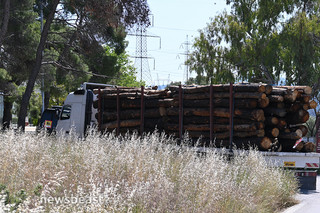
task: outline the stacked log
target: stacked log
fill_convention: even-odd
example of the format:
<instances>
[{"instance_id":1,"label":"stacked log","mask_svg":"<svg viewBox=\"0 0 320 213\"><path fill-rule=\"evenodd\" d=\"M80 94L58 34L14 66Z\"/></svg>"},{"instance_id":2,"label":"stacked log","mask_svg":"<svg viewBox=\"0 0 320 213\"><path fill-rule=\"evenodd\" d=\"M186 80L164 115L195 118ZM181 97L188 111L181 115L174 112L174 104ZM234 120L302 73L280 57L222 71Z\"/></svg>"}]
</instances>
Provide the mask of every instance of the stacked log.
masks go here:
<instances>
[{"instance_id":1,"label":"stacked log","mask_svg":"<svg viewBox=\"0 0 320 213\"><path fill-rule=\"evenodd\" d=\"M129 130L134 131L144 131L142 132L154 131L156 127L161 131L163 128L163 118L166 113L166 108L175 105L173 98L170 98L170 90L157 90L140 88L108 87L102 90L94 90L94 93L102 97L98 97L99 101L94 101L94 108L101 108L100 112L96 114L96 118L100 121L100 129L104 131L117 131L117 133L125 133Z\"/></svg>"},{"instance_id":2,"label":"stacked log","mask_svg":"<svg viewBox=\"0 0 320 213\"><path fill-rule=\"evenodd\" d=\"M266 118L265 126L266 124L266 129L273 130L273 132L268 131L266 135L275 140L277 137L278 145L278 151L305 151L303 147L304 142L295 147L296 142L307 134L308 130L304 124L309 118L309 114L307 110L311 109L315 109L317 105L315 101L311 100L312 89L307 86L273 86L272 92L267 96L270 102L268 108L267 106L264 110Z\"/></svg>"},{"instance_id":3,"label":"stacked log","mask_svg":"<svg viewBox=\"0 0 320 213\"><path fill-rule=\"evenodd\" d=\"M229 105L230 103L230 85L226 84L222 85L212 85L210 94L210 86L192 86L183 88L183 98L182 102L183 108L183 132L187 131L189 137L197 139L201 137L203 141L212 143L217 147L229 147L230 127L229 123L230 113ZM233 144L240 147L248 147L253 145L265 150L270 148L272 141L265 137L264 123L265 119L264 113L260 106L266 107L269 101L266 94L266 85L258 84L243 85L241 84L235 84L233 87L234 95L233 130ZM167 110L167 118L171 124L166 126L166 131L179 137L179 107L173 106ZM176 102L179 103L179 87L172 86L168 88ZM212 104L211 121L213 124L212 130L214 139L210 141L210 100Z\"/></svg>"},{"instance_id":4,"label":"stacked log","mask_svg":"<svg viewBox=\"0 0 320 213\"><path fill-rule=\"evenodd\" d=\"M230 98L230 84L225 84L206 86L172 86L164 90L155 90L146 88L131 88L111 87L100 90L95 90L94 93L99 95L98 101L93 102L95 107L100 109L96 117L100 122L100 130L105 131L115 131L119 134L129 131L148 132L157 129L181 138L183 133L187 133L189 137L196 140L200 137L202 142L219 147L230 147L230 133L232 128L233 145L243 148L254 146L262 150L292 151L295 142L307 133L307 129L303 124L309 119L308 109L316 108L316 102L311 100L311 88L302 86L297 87L273 86L262 84L233 84L232 89L232 98ZM230 114L230 105L233 101L234 104L232 114ZM295 151L307 150L300 146ZM230 126L230 116L234 123Z\"/></svg>"}]
</instances>

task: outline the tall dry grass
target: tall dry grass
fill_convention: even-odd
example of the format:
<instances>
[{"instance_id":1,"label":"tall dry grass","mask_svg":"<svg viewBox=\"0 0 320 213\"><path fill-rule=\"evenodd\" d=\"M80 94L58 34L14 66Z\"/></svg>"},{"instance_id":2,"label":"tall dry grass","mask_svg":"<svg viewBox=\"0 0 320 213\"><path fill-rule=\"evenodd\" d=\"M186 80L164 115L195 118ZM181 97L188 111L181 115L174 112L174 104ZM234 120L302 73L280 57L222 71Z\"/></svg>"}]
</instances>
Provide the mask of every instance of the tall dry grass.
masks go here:
<instances>
[{"instance_id":1,"label":"tall dry grass","mask_svg":"<svg viewBox=\"0 0 320 213\"><path fill-rule=\"evenodd\" d=\"M85 140L77 138L71 135L58 137L43 135L17 134L11 131L0 134L0 184L2 184L2 191L0 208L7 210L16 209L20 212L220 212L274 212L294 202L292 196L296 193L297 183L292 175L279 169L267 167L265 162L261 155L255 151L237 156L231 161L227 161L225 157L213 151L209 151L206 155L198 155L193 149L181 146L175 146L175 141L171 138L156 132L141 138L136 135L128 135L124 137L117 137L113 134L99 135L92 130Z\"/></svg>"}]
</instances>

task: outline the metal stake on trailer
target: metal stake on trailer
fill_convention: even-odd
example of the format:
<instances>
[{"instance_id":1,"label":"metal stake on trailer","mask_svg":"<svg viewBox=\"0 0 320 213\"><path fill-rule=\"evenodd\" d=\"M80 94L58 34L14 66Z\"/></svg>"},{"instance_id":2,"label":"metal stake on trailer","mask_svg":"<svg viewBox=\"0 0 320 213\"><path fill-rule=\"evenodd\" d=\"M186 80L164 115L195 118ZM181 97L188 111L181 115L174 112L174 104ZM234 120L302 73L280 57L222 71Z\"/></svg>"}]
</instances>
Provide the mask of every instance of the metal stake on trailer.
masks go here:
<instances>
[{"instance_id":1,"label":"metal stake on trailer","mask_svg":"<svg viewBox=\"0 0 320 213\"><path fill-rule=\"evenodd\" d=\"M102 125L101 126L102 118L103 114L101 110L101 98L102 100L101 95L101 90L99 86L98 93L98 130L101 131Z\"/></svg>"},{"instance_id":2,"label":"metal stake on trailer","mask_svg":"<svg viewBox=\"0 0 320 213\"><path fill-rule=\"evenodd\" d=\"M119 88L117 88L117 128L116 132L117 136L119 135L120 131L120 101Z\"/></svg>"},{"instance_id":3,"label":"metal stake on trailer","mask_svg":"<svg viewBox=\"0 0 320 213\"><path fill-rule=\"evenodd\" d=\"M213 87L211 83L210 85L210 143L213 143L213 138L214 140L213 133Z\"/></svg>"},{"instance_id":4,"label":"metal stake on trailer","mask_svg":"<svg viewBox=\"0 0 320 213\"><path fill-rule=\"evenodd\" d=\"M140 114L140 135L143 135L144 129L144 107L145 109L144 100L144 86L141 86L141 100L140 111L141 109Z\"/></svg>"},{"instance_id":5,"label":"metal stake on trailer","mask_svg":"<svg viewBox=\"0 0 320 213\"><path fill-rule=\"evenodd\" d=\"M183 90L181 85L179 85L179 137L182 142L183 136Z\"/></svg>"},{"instance_id":6,"label":"metal stake on trailer","mask_svg":"<svg viewBox=\"0 0 320 213\"><path fill-rule=\"evenodd\" d=\"M233 83L230 83L230 87L229 92L230 92L229 101L229 115L230 113L229 122L229 147L230 145L229 150L231 154L234 151L232 150L233 146L233 124L234 108L234 96Z\"/></svg>"}]
</instances>

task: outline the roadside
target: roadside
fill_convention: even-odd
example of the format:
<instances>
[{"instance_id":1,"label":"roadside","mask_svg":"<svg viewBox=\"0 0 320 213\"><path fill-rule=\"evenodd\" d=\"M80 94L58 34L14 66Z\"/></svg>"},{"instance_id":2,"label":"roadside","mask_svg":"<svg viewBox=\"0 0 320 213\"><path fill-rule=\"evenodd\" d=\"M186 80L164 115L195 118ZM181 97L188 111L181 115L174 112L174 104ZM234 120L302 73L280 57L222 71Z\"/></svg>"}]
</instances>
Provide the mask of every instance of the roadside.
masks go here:
<instances>
[{"instance_id":1,"label":"roadside","mask_svg":"<svg viewBox=\"0 0 320 213\"><path fill-rule=\"evenodd\" d=\"M295 198L297 199L299 203L281 212L282 213L315 213L320 212L320 175L318 175L317 178L317 189L315 190L301 190L299 194L297 194Z\"/></svg>"}]
</instances>

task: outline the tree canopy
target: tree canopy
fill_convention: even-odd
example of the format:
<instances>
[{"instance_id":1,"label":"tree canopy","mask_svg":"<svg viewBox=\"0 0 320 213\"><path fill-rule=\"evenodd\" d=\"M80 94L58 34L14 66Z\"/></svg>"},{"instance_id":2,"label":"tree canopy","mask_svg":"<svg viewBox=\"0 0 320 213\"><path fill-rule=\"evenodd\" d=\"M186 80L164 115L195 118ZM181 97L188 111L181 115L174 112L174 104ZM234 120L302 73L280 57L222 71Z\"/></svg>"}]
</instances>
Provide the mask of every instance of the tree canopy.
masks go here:
<instances>
[{"instance_id":1,"label":"tree canopy","mask_svg":"<svg viewBox=\"0 0 320 213\"><path fill-rule=\"evenodd\" d=\"M260 82L275 84L281 83L292 85L309 85L316 89L319 88L320 75L319 64L319 16L319 1L313 0L289 0L281 1L259 0L227 0L227 4L231 5L231 10L229 13L225 11L212 19L205 29L200 30L200 35L194 42L194 50L188 62L192 70L196 72L199 79L201 75L206 76L207 82L218 83L237 81Z\"/></svg>"},{"instance_id":2,"label":"tree canopy","mask_svg":"<svg viewBox=\"0 0 320 213\"><path fill-rule=\"evenodd\" d=\"M83 81L98 80L108 84L118 78L119 82L130 84L136 82L133 76L135 71L128 65L119 68L119 63L129 63L124 52L126 45L125 39L127 30L135 25L149 25L149 8L146 0L85 0L28 0L16 1L0 0L0 13L2 18L0 22L1 31L0 36L0 66L3 76L9 79L8 83L15 85L25 85L25 90L21 98L18 125L24 128L24 120L26 116L30 98L36 84L46 92L46 105L52 102L50 96L59 103L58 97L80 85ZM43 11L43 28L40 34L40 23L41 11ZM110 55L105 48L111 48L114 53ZM42 77L44 78L44 85L40 86Z\"/></svg>"}]
</instances>

